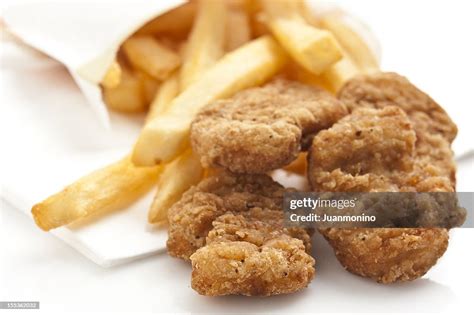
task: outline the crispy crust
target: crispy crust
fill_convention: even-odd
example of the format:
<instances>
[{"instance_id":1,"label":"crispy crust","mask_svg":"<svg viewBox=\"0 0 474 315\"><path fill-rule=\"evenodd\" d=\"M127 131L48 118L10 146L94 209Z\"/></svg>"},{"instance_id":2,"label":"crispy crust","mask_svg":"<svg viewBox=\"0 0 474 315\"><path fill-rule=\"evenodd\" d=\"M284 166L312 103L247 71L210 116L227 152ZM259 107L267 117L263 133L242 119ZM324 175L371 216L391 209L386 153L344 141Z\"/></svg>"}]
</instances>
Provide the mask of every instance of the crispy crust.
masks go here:
<instances>
[{"instance_id":1,"label":"crispy crust","mask_svg":"<svg viewBox=\"0 0 474 315\"><path fill-rule=\"evenodd\" d=\"M338 93L338 98L348 107L349 111L362 107L379 108L383 108L389 106L397 106L404 110L410 118L418 135L431 134L438 134L444 137L448 142L452 142L456 136L457 132L457 127L441 106L434 101L431 97L412 84L408 79L393 72L381 72L368 75L360 75L350 80L342 87Z\"/></svg>"},{"instance_id":2,"label":"crispy crust","mask_svg":"<svg viewBox=\"0 0 474 315\"><path fill-rule=\"evenodd\" d=\"M301 240L284 235L265 241L260 247L248 242L237 241L212 243L198 250L191 256L192 266L192 287L201 294L212 296L234 294L253 296L265 296L290 293L297 291L307 286L314 276L314 259L305 252L305 248Z\"/></svg>"},{"instance_id":3,"label":"crispy crust","mask_svg":"<svg viewBox=\"0 0 474 315\"><path fill-rule=\"evenodd\" d=\"M456 167L450 146L457 133L457 127L441 106L434 101L431 97L416 87L404 77L394 73L377 73L355 77L347 82L341 89L338 94L339 99L345 103L350 111L363 107L376 108L380 109L389 106L397 106L406 112L415 130L417 138L416 147L416 160L414 166L417 170L417 176L411 179L417 183L411 183L412 186L419 185L418 190L423 191L435 186L434 181L438 182L437 186L441 189L445 189L451 183L455 183L455 177Z\"/></svg>"},{"instance_id":4,"label":"crispy crust","mask_svg":"<svg viewBox=\"0 0 474 315\"><path fill-rule=\"evenodd\" d=\"M233 175L227 172L223 172L206 179L183 194L181 200L172 206L168 211L169 226L168 233L169 237L167 243L168 251L171 256L187 259L199 248L205 245L208 234L213 228L213 222L220 216L229 211L233 213L243 213L254 208L281 211L282 200L285 189L266 175Z\"/></svg>"},{"instance_id":5,"label":"crispy crust","mask_svg":"<svg viewBox=\"0 0 474 315\"><path fill-rule=\"evenodd\" d=\"M264 86L245 90L228 99L212 103L198 114L192 125L191 132L191 141L193 148L201 157L201 161L204 166L223 167L233 172L250 174L263 173L279 168L288 164L296 158L302 147L318 131L329 127L347 113L345 106L330 94L321 89L282 79L277 79Z\"/></svg>"},{"instance_id":6,"label":"crispy crust","mask_svg":"<svg viewBox=\"0 0 474 315\"><path fill-rule=\"evenodd\" d=\"M407 281L416 279L422 276L433 266L446 250L448 245L448 233L446 229L398 229L329 229L321 231L324 236L333 248L339 261L348 271L361 276L371 278L382 283L390 283L398 281Z\"/></svg>"},{"instance_id":7,"label":"crispy crust","mask_svg":"<svg viewBox=\"0 0 474 315\"><path fill-rule=\"evenodd\" d=\"M169 238L167 244L169 255L191 260L193 268L192 287L202 295L226 295L231 294L254 295L270 295L294 292L307 286L315 274L314 260L306 251L310 251L310 234L302 228L283 228L282 200L285 189L266 175L235 175L224 172L204 180L184 194L182 199L169 210Z\"/></svg>"},{"instance_id":8,"label":"crispy crust","mask_svg":"<svg viewBox=\"0 0 474 315\"><path fill-rule=\"evenodd\" d=\"M457 128L441 107L427 95L412 85L408 80L394 73L382 73L362 76L350 80L339 92L339 97L355 115L363 108L376 108L379 112L396 105L406 113L416 135L415 149L400 156L401 160L409 162L411 171L394 168L388 182L394 184L388 187L394 191L455 191L455 166L450 144L457 134ZM320 231L334 248L337 258L346 269L356 274L384 283L413 280L422 276L433 266L446 250L449 238L447 229L325 229ZM361 191L370 191L384 189L378 181L360 183L343 174L346 181L341 181L340 167L345 163L334 163L324 170L334 176L326 178L336 183L331 186L321 184L319 178L320 167L316 164L322 157L314 148L314 143L319 144L324 133L320 133L314 140L310 153L308 174L314 190L325 189L333 191L342 191L355 187ZM387 174L383 170L370 165L369 176L387 178ZM337 159L344 155L353 154L353 147L348 147L345 152L340 152L326 158ZM400 137L392 137L379 140L389 142ZM369 136L362 146L370 144L373 140ZM336 124L332 129L343 128ZM380 128L392 128L388 125L383 126ZM359 173L353 179L361 178ZM369 145L368 150L374 149Z\"/></svg>"},{"instance_id":9,"label":"crispy crust","mask_svg":"<svg viewBox=\"0 0 474 315\"><path fill-rule=\"evenodd\" d=\"M415 133L405 113L397 107L391 106L380 110L368 108L357 109L350 115L342 119L331 128L320 132L313 140L313 144L309 151L308 164L308 176L312 189L320 191L399 191L408 172L412 171L413 165L412 160L416 138Z\"/></svg>"}]
</instances>

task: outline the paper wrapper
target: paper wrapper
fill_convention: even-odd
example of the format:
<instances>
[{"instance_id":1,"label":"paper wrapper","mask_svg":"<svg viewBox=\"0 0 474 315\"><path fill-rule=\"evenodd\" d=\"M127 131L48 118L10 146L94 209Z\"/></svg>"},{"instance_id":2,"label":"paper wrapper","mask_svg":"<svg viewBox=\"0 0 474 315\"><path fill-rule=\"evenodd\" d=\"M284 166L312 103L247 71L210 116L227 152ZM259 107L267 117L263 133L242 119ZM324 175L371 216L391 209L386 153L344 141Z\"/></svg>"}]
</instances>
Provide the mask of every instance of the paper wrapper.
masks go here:
<instances>
[{"instance_id":1,"label":"paper wrapper","mask_svg":"<svg viewBox=\"0 0 474 315\"><path fill-rule=\"evenodd\" d=\"M9 166L2 170L3 183L2 196L6 201L29 215L32 206L82 176L119 159L129 152L142 126L142 120L127 116L109 113L101 97L101 91L98 83L112 62L120 44L146 22L183 2L175 0L165 0L109 4L91 3L44 3L11 7L4 11L4 19L9 30L28 44L58 61L58 63L35 52L22 50L11 43L4 46L1 83L6 92L3 96L9 101L7 115L1 116L1 125L10 135L5 146L11 149L2 167ZM154 191L126 209L89 219L82 223L56 229L51 232L99 265L112 266L165 250L166 230L147 226L147 213ZM281 173L276 175L282 183L293 186L301 184L301 180ZM370 39L368 44L378 46L367 29L359 27L363 36ZM64 64L81 91L75 85L60 64ZM112 127L106 131L103 125ZM87 109L87 104L91 106L93 111Z\"/></svg>"},{"instance_id":2,"label":"paper wrapper","mask_svg":"<svg viewBox=\"0 0 474 315\"><path fill-rule=\"evenodd\" d=\"M132 1L125 3L119 1L112 3L98 3L83 2L69 3L39 3L10 7L4 11L4 18L9 30L31 46L48 55L65 65L84 94L92 108L100 120L105 126L109 126L109 118L107 109L102 99L99 83L109 66L115 58L115 54L122 42L140 27L153 18L185 2L181 0L168 0L166 1Z\"/></svg>"}]
</instances>

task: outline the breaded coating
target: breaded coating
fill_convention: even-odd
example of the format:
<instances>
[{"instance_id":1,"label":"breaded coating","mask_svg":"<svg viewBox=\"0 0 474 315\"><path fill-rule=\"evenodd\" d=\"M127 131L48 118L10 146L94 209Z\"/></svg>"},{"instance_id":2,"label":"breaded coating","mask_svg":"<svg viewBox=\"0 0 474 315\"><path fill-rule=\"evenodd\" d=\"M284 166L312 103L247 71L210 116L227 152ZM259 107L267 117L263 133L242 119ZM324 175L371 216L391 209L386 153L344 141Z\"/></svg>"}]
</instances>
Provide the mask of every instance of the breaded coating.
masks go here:
<instances>
[{"instance_id":1,"label":"breaded coating","mask_svg":"<svg viewBox=\"0 0 474 315\"><path fill-rule=\"evenodd\" d=\"M382 283L390 283L398 281L407 281L416 279L422 276L433 266L446 250L448 245L448 233L446 229L386 228L376 229L328 229L321 232L332 246L339 261L349 271L358 275L371 278Z\"/></svg>"},{"instance_id":2,"label":"breaded coating","mask_svg":"<svg viewBox=\"0 0 474 315\"><path fill-rule=\"evenodd\" d=\"M390 72L380 72L371 74L357 76L350 80L342 87L338 93L338 98L348 107L349 111L362 107L379 108L383 108L387 106L397 106L404 110L410 118L418 135L425 134L438 134L442 136L451 143L457 135L457 127L441 106L436 103L431 97L412 84L408 79L396 73Z\"/></svg>"},{"instance_id":3,"label":"breaded coating","mask_svg":"<svg viewBox=\"0 0 474 315\"><path fill-rule=\"evenodd\" d=\"M282 209L284 192L289 190L277 183L270 177L266 175L242 175L220 172L215 175L204 180L184 193L182 199L170 208L168 215L169 223L167 247L170 255L188 260L196 250L206 244L206 237L209 242L216 239L223 241L219 237L230 237L229 229L232 225L225 225L227 233L220 233L228 217L232 214L236 235L246 235L245 237L238 236L238 240L251 241L258 245L255 239L259 233L264 238L269 231L277 231L301 239L309 251L310 247L310 237L307 231L301 228L293 228L289 229L283 228L283 214ZM242 218L241 222L246 222L247 229L242 223L236 225L236 218ZM245 234L245 229L253 230L254 235ZM248 228L249 224L253 224L252 228Z\"/></svg>"},{"instance_id":4,"label":"breaded coating","mask_svg":"<svg viewBox=\"0 0 474 315\"><path fill-rule=\"evenodd\" d=\"M417 191L422 192L445 191L455 191L455 166L450 144L456 135L457 128L441 107L427 95L412 85L408 80L394 73L381 73L362 76L350 80L339 92L339 98L345 102L353 115L364 108L376 108L379 112L396 106L406 113L416 135L414 150L407 150L399 157L403 164L393 162L391 151L371 152L377 155L375 166L369 163L366 168L353 169L345 170L346 155L352 155L363 147L370 151L374 139L366 133L362 139L352 135L352 144L334 152L326 151L323 156L315 146L324 142L322 138L325 134L321 132L315 138L310 152L308 177L314 190L346 191L352 189L362 191L380 191L382 184L387 181L391 184L388 189L392 191ZM348 270L356 274L374 279L379 282L386 283L418 279L429 270L444 253L448 244L448 233L446 229L434 228L389 229L379 228L377 229L325 229L320 231L329 241L342 265ZM332 129L341 129L352 130L349 122L351 118L341 121L345 126L334 125ZM401 137L392 135L378 140L388 143L399 141ZM385 161L392 174L387 175L383 168L377 168L378 161ZM340 162L326 164L323 169L317 164L323 159L335 160ZM337 143L331 133L326 135L325 142ZM360 181L368 174L368 178L375 178L374 181ZM374 120L380 122L379 114L375 114ZM392 128L396 124L391 124L384 128ZM399 133L407 133L403 128ZM408 166L405 170L399 165ZM388 155L388 161L383 157Z\"/></svg>"},{"instance_id":5,"label":"breaded coating","mask_svg":"<svg viewBox=\"0 0 474 315\"><path fill-rule=\"evenodd\" d=\"M242 213L256 208L281 211L283 196L285 189L266 175L235 175L223 172L204 180L184 193L180 201L175 204L169 209L168 216L169 223L167 247L171 256L187 259L199 248L206 244L206 238L213 227L213 222L220 216L229 211L235 213Z\"/></svg>"},{"instance_id":6,"label":"breaded coating","mask_svg":"<svg viewBox=\"0 0 474 315\"><path fill-rule=\"evenodd\" d=\"M270 295L294 292L307 286L315 274L314 260L306 251L311 251L310 235L304 228L284 228L282 207L284 188L266 175L238 175L222 172L204 180L184 194L181 200L169 210L169 235L167 246L170 255L192 261L193 270L192 279L192 287L202 295L226 295L231 294L254 295Z\"/></svg>"},{"instance_id":7,"label":"breaded coating","mask_svg":"<svg viewBox=\"0 0 474 315\"><path fill-rule=\"evenodd\" d=\"M282 235L287 235L302 241L308 254L311 249L311 240L310 231L300 228L293 227L291 228L283 228L284 217L282 210L271 210L259 208L252 208L250 210L236 214L229 212L216 218L212 223L213 228L208 234L206 240L206 244L227 241L245 241L262 247L268 240L276 238Z\"/></svg>"},{"instance_id":8,"label":"breaded coating","mask_svg":"<svg viewBox=\"0 0 474 315\"><path fill-rule=\"evenodd\" d=\"M222 167L236 173L256 174L263 173L279 168L288 164L296 158L302 147L307 147L311 139L317 132L330 126L348 113L346 107L333 96L321 89L295 82L282 79L277 79L263 86L245 90L238 93L231 98L214 102L205 107L197 116L192 124L191 131L191 143L193 148L201 157L201 163L207 167Z\"/></svg>"},{"instance_id":9,"label":"breaded coating","mask_svg":"<svg viewBox=\"0 0 474 315\"><path fill-rule=\"evenodd\" d=\"M454 188L456 180L456 166L454 158L454 154L451 148L451 143L440 134L421 134L417 133L417 140L415 150L415 160L414 167L418 176L413 178L412 186L416 186L418 191L432 191L429 189L434 189L438 191L450 191Z\"/></svg>"},{"instance_id":10,"label":"breaded coating","mask_svg":"<svg viewBox=\"0 0 474 315\"><path fill-rule=\"evenodd\" d=\"M413 155L415 148L416 135L408 118L402 110L393 106L382 109L361 108L356 110L350 115L342 119L331 128L320 132L313 140L313 144L309 151L308 162L308 178L314 191L342 191L346 192L375 191L397 191L401 190L406 174L413 169Z\"/></svg>"},{"instance_id":11,"label":"breaded coating","mask_svg":"<svg viewBox=\"0 0 474 315\"><path fill-rule=\"evenodd\" d=\"M265 296L290 293L297 291L307 286L314 276L314 259L305 252L305 248L301 240L283 234L275 238L271 238L259 246L249 242L238 241L213 243L198 250L191 257L193 270L192 275L192 288L201 294L211 296L235 294L251 296Z\"/></svg>"}]
</instances>

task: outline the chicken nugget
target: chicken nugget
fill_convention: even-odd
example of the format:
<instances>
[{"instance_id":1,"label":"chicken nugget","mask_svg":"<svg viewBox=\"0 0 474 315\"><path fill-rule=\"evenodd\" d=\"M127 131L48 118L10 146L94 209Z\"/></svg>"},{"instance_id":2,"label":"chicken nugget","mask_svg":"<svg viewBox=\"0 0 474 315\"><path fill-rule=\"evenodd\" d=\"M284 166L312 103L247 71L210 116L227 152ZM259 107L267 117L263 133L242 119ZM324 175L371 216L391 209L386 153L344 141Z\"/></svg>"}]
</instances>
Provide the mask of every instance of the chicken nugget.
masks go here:
<instances>
[{"instance_id":1,"label":"chicken nugget","mask_svg":"<svg viewBox=\"0 0 474 315\"><path fill-rule=\"evenodd\" d=\"M415 167L417 172L413 173L411 186L419 186L419 190L424 191L428 188L437 186L433 182L438 182L437 187L442 190L451 185L448 182L455 183L455 175L456 167L450 146L457 133L457 127L441 106L436 103L431 97L409 82L406 78L395 73L373 73L375 74L362 75L349 80L341 89L338 94L339 99L347 105L350 111L360 107L383 108L387 106L398 106L406 112L415 130L417 136L416 149L416 157Z\"/></svg>"},{"instance_id":2,"label":"chicken nugget","mask_svg":"<svg viewBox=\"0 0 474 315\"><path fill-rule=\"evenodd\" d=\"M457 127L441 106L434 101L431 97L416 87L406 78L398 74L391 72L379 72L370 74L360 75L355 77L350 80L342 87L338 93L338 98L348 107L349 111L362 107L379 108L383 108L387 106L397 106L404 110L410 118L419 138L427 134L438 134L444 137L450 144L457 135Z\"/></svg>"},{"instance_id":3,"label":"chicken nugget","mask_svg":"<svg viewBox=\"0 0 474 315\"><path fill-rule=\"evenodd\" d=\"M192 288L201 294L211 296L235 294L251 296L265 296L295 292L307 286L313 278L315 273L314 264L314 259L305 252L305 247L302 241L287 235L281 234L280 236L267 240L260 246L247 242L237 241L212 243L199 249L191 256L192 266Z\"/></svg>"},{"instance_id":4,"label":"chicken nugget","mask_svg":"<svg viewBox=\"0 0 474 315\"><path fill-rule=\"evenodd\" d=\"M219 217L228 213L238 214L254 220L256 225L252 229L254 234L238 239L247 241L251 238L257 238L256 234L260 233L262 240L269 231L277 230L288 235L301 238L309 249L310 245L308 233L303 229L283 229L283 195L286 189L266 175L238 175L225 172L221 172L204 180L184 193L180 201L171 207L168 214L169 223L167 247L170 255L188 260L191 255L198 249L206 245L206 237L210 240L218 238L219 229L225 217L218 220ZM236 226L235 237L242 233L236 234L241 229L246 229L242 226ZM230 233L225 234L228 239Z\"/></svg>"},{"instance_id":5,"label":"chicken nugget","mask_svg":"<svg viewBox=\"0 0 474 315\"><path fill-rule=\"evenodd\" d=\"M303 228L284 228L283 223L283 213L282 209L284 188L266 175L237 175L223 172L204 180L184 194L182 199L169 210L169 238L167 244L170 255L191 260L193 269L192 276L192 286L198 293L211 296L232 294L249 295L273 295L294 292L307 286L315 274L314 260L308 253L311 247L310 234Z\"/></svg>"},{"instance_id":6,"label":"chicken nugget","mask_svg":"<svg viewBox=\"0 0 474 315\"><path fill-rule=\"evenodd\" d=\"M213 228L208 234L206 240L206 244L227 241L243 241L251 243L258 246L262 246L267 241L278 237L282 235L287 235L301 240L303 243L308 254L311 249L311 236L312 232L301 228L292 227L288 228L283 227L284 216L282 210L273 210L258 208L252 208L250 210L236 214L237 213L228 212L216 218L212 223Z\"/></svg>"},{"instance_id":7,"label":"chicken nugget","mask_svg":"<svg viewBox=\"0 0 474 315\"><path fill-rule=\"evenodd\" d=\"M386 228L364 229L340 229L332 228L321 231L324 236L333 248L339 261L348 271L361 276L371 278L382 283L390 283L398 281L407 281L416 279L424 275L437 261L447 249L449 239L447 230L434 228L427 229L417 228Z\"/></svg>"},{"instance_id":8,"label":"chicken nugget","mask_svg":"<svg viewBox=\"0 0 474 315\"><path fill-rule=\"evenodd\" d=\"M411 124L406 114L398 107L390 106L382 109L362 108L354 110L352 114L342 119L331 128L320 132L314 139L308 158L308 179L313 190L320 191L355 191L396 191L403 190L402 186L404 179L399 175L412 171L416 136Z\"/></svg>"},{"instance_id":9,"label":"chicken nugget","mask_svg":"<svg viewBox=\"0 0 474 315\"><path fill-rule=\"evenodd\" d=\"M315 161L326 159L345 162L344 156L353 154L353 147L346 147L346 152L326 152L324 157L314 148L314 144L320 143L325 133L320 133L314 140L310 155L308 170L313 189L326 189L332 191L344 191L348 187L355 187L361 191L378 191L388 181L391 191L418 191L422 192L445 191L451 192L455 190L454 163L450 143L456 137L457 128L441 107L428 96L415 87L406 79L394 73L382 73L361 76L349 81L339 92L339 98L347 103L349 109L354 113L361 108L378 108L379 111L394 106L401 108L407 115L416 134L415 148L412 152L404 151L405 155L400 155L400 159L410 164L411 171L397 167L398 163L389 163L387 170L369 164L367 169L360 168L354 173L343 173L340 169L345 167L344 163L333 163L325 170L331 174L324 180L319 177L320 168ZM439 228L421 229L394 229L378 228L376 229L324 229L320 230L335 250L337 258L346 269L356 274L374 279L379 282L386 283L418 279L429 270L443 254L447 248L449 236L447 230ZM366 181L361 184L357 181L367 173L378 180L370 182ZM361 146L370 151L373 140L369 137L367 141L363 138ZM400 138L391 136L379 140L389 143ZM334 184L321 186L320 182L330 182ZM341 128L336 124L332 129ZM329 140L330 145L337 140Z\"/></svg>"},{"instance_id":10,"label":"chicken nugget","mask_svg":"<svg viewBox=\"0 0 474 315\"><path fill-rule=\"evenodd\" d=\"M253 88L239 92L231 98L214 102L205 107L197 116L192 124L191 131L191 143L193 148L201 157L201 163L206 167L222 167L236 173L258 174L263 173L279 168L288 164L296 158L302 147L307 147L313 137L318 131L329 127L348 113L346 107L333 96L321 89L295 82L282 79L277 79L261 87Z\"/></svg>"}]
</instances>

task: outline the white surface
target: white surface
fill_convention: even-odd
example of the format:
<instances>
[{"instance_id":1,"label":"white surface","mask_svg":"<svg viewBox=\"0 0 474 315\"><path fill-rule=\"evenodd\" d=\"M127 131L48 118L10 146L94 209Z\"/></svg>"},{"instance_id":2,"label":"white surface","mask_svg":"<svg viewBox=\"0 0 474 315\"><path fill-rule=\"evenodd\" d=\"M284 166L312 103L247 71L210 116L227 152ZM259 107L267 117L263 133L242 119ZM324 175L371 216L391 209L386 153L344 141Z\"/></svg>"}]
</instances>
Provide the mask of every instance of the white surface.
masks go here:
<instances>
[{"instance_id":1,"label":"white surface","mask_svg":"<svg viewBox=\"0 0 474 315\"><path fill-rule=\"evenodd\" d=\"M455 230L451 232L450 245L446 254L424 278L411 283L391 285L380 285L348 273L342 269L326 242L318 235L314 240L314 254L317 260L317 276L307 289L292 295L267 298L226 297L214 298L200 296L190 288L190 266L186 263L163 254L154 256L110 269L104 269L92 263L51 235L38 231L28 217L2 204L2 217L0 265L1 279L0 300L36 300L41 302L41 308L45 314L62 313L67 311L96 312L114 311L136 313L143 312L166 313L215 313L219 314L236 313L270 313L274 314L344 312L353 313L364 312L444 312L454 314L472 309L472 268L474 261L471 249L474 236L474 229Z\"/></svg>"},{"instance_id":2,"label":"white surface","mask_svg":"<svg viewBox=\"0 0 474 315\"><path fill-rule=\"evenodd\" d=\"M241 297L207 298L198 295L189 287L190 267L185 263L162 254L114 268L104 269L94 264L54 237L37 229L31 219L4 203L0 207L0 300L39 300L44 313L72 311L114 311L180 313L221 313L268 312L275 313L366 312L413 312L434 311L455 312L471 310L474 257L471 250L474 239L474 230L453 230L447 253L424 278L413 283L385 286L352 275L343 271L325 241L316 236L314 254L317 260L317 277L306 290L294 295L269 298L247 298ZM132 142L140 119L132 120L117 116L112 116L112 130L105 133L84 101L77 101L57 95L50 104L52 111L46 111L38 105L51 101L48 97L49 91L56 86L74 88L74 84L61 67L50 72L40 68L34 76L24 76L16 78L16 84L37 86L36 91L25 87L21 92L22 97L34 100L19 112L10 112L8 99L3 96L15 93L12 86L1 85L1 109L0 120L3 149L1 157L2 190L5 186L3 174L15 171L27 186L33 179L30 172L37 167L44 169L42 181L36 182L33 193L44 195L47 191L43 184L61 180L63 170L72 169L71 179L124 154ZM347 0L339 1L365 20L375 31L383 45L383 68L396 70L404 74L443 104L460 127L460 137L456 145L463 143L462 148L472 147L472 99L473 43L469 39L474 28L469 1L386 1ZM459 191L473 191L473 160L465 160L458 168ZM90 154L90 160L69 154L61 149L42 146L47 137L59 141L69 150L81 150ZM20 146L55 154L54 167L38 164L39 154L17 154L26 151ZM28 116L43 112L42 125L33 127L24 123ZM65 114L77 107L79 111L73 116ZM11 70L2 70L2 80ZM38 140L28 141L33 133Z\"/></svg>"}]
</instances>

